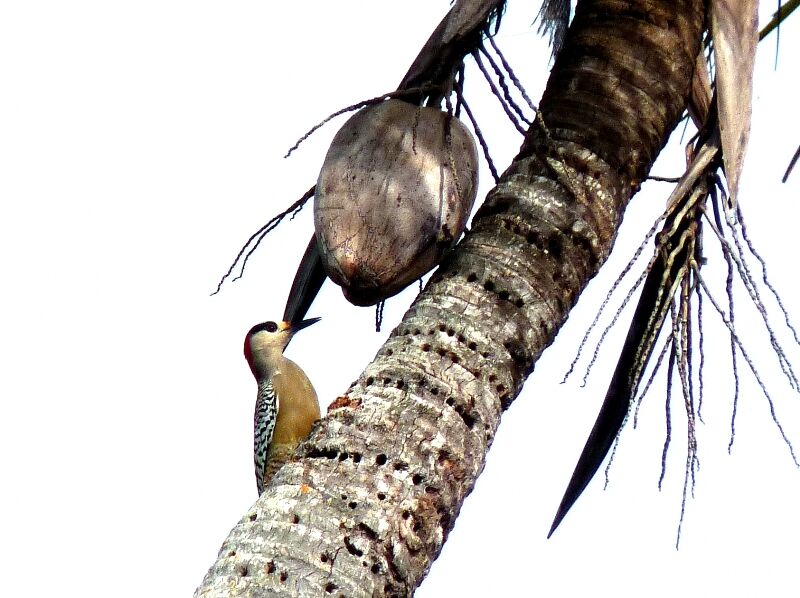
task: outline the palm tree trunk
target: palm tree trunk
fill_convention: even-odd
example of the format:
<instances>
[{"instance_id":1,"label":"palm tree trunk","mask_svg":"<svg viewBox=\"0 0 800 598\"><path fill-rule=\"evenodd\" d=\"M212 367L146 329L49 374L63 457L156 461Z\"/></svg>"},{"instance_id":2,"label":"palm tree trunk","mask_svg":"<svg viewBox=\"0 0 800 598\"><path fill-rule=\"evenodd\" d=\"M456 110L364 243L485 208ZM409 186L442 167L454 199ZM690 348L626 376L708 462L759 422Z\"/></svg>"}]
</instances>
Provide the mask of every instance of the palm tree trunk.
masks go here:
<instances>
[{"instance_id":1,"label":"palm tree trunk","mask_svg":"<svg viewBox=\"0 0 800 598\"><path fill-rule=\"evenodd\" d=\"M542 351L551 343L579 294L609 254L625 206L642 181L685 106L703 26L703 4L699 0L619 1L581 1L540 105L541 116L530 129L522 149L473 219L472 229L436 273L360 378L337 400L300 449L298 458L278 472L268 489L232 531L195 596L331 595L337 597L412 595L440 551L465 498L480 473L503 411L513 401Z\"/></svg>"}]
</instances>

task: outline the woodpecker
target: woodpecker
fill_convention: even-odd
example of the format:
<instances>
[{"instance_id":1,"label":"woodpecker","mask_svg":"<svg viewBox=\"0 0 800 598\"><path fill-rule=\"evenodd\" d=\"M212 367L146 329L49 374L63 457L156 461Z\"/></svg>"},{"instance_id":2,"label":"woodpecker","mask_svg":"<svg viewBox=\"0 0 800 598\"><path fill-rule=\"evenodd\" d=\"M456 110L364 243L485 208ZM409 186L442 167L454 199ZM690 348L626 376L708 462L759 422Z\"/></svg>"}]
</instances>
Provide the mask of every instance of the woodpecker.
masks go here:
<instances>
[{"instance_id":1,"label":"woodpecker","mask_svg":"<svg viewBox=\"0 0 800 598\"><path fill-rule=\"evenodd\" d=\"M317 322L321 318L314 318L296 322L282 321L278 322L270 321L255 325L247 334L244 343L244 354L258 385L254 422L254 459L257 488L260 495L269 479L290 457L301 440L307 437L314 422L320 418L320 409L316 393L307 376L298 365L283 355L283 351L296 332Z\"/></svg>"}]
</instances>

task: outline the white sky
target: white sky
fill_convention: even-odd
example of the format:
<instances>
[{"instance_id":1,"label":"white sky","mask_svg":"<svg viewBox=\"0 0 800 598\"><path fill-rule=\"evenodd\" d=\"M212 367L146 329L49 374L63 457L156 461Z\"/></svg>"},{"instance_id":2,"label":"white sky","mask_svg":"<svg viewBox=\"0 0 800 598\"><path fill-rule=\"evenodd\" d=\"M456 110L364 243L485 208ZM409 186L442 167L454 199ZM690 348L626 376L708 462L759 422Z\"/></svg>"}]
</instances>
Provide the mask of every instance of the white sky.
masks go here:
<instances>
[{"instance_id":1,"label":"white sky","mask_svg":"<svg viewBox=\"0 0 800 598\"><path fill-rule=\"evenodd\" d=\"M251 461L254 384L240 350L245 332L254 323L279 317L298 261L311 232L310 208L267 238L244 278L210 299L208 295L248 235L313 184L328 143L343 119L321 130L289 161L280 157L308 127L338 108L394 88L449 4L447 0L302 2L84 2L7 2L0 5L0 247L3 308L0 312L0 560L4 596L187 596L197 587L228 531L256 498ZM586 390L578 378L558 384L610 283L662 207L670 186L650 182L630 206L617 249L505 416L484 471L418 596L649 595L783 596L797 593L800 476L742 362L743 385L733 454L726 455L732 401L726 337L714 317L709 317L704 422L698 429L701 467L695 499L689 502L680 551L674 549L685 455L685 417L678 397L673 403L673 438L665 489L656 489L665 424L663 385L644 400L639 428L626 430L606 493L595 479L551 541L544 537L603 397L627 320L610 341ZM789 308L800 322L796 276L799 171L783 186L779 181L800 139L796 107L800 26L795 18L783 30L778 69L774 71L775 39L761 48L755 84L754 128L740 196L751 231ZM351 307L329 283L309 313L324 320L293 343L289 354L307 370L326 404L356 378L415 295L409 291L386 304L384 332L373 333L373 310ZM512 2L498 41L536 101L547 78L547 49L529 27L539 3ZM740 298L742 334L763 372L788 435L800 452L800 400L780 376L752 309ZM478 72L472 72L467 91L502 171L521 142L490 98ZM682 149L675 144L653 173L678 175ZM718 253L710 247L707 277L724 281ZM491 188L484 168L481 198ZM790 351L800 368L796 344Z\"/></svg>"}]
</instances>

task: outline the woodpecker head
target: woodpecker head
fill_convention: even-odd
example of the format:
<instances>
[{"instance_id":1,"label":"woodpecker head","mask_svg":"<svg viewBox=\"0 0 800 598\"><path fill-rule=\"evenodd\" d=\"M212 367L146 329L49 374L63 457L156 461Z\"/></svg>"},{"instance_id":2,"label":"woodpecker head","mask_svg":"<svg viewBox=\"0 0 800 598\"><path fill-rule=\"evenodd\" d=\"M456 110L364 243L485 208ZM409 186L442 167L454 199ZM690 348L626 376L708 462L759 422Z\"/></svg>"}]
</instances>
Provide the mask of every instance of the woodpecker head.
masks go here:
<instances>
[{"instance_id":1,"label":"woodpecker head","mask_svg":"<svg viewBox=\"0 0 800 598\"><path fill-rule=\"evenodd\" d=\"M313 318L292 323L285 321L276 322L270 321L258 324L252 327L246 336L244 344L244 355L255 377L259 379L272 370L276 362L282 354L289 341L296 332L317 322L321 318Z\"/></svg>"}]
</instances>

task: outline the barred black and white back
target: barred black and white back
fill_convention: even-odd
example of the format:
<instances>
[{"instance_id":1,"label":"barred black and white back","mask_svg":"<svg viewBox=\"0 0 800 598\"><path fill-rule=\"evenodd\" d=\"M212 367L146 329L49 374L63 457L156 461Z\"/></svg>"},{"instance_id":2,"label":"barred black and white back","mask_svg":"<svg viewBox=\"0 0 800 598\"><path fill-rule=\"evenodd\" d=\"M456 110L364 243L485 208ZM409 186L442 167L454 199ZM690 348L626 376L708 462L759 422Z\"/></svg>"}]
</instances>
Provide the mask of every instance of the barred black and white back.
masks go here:
<instances>
[{"instance_id":1,"label":"barred black and white back","mask_svg":"<svg viewBox=\"0 0 800 598\"><path fill-rule=\"evenodd\" d=\"M273 436L279 407L278 399L271 380L266 380L258 384L258 392L254 416L254 463L258 494L262 493L264 489L264 479L266 471L268 448Z\"/></svg>"}]
</instances>

